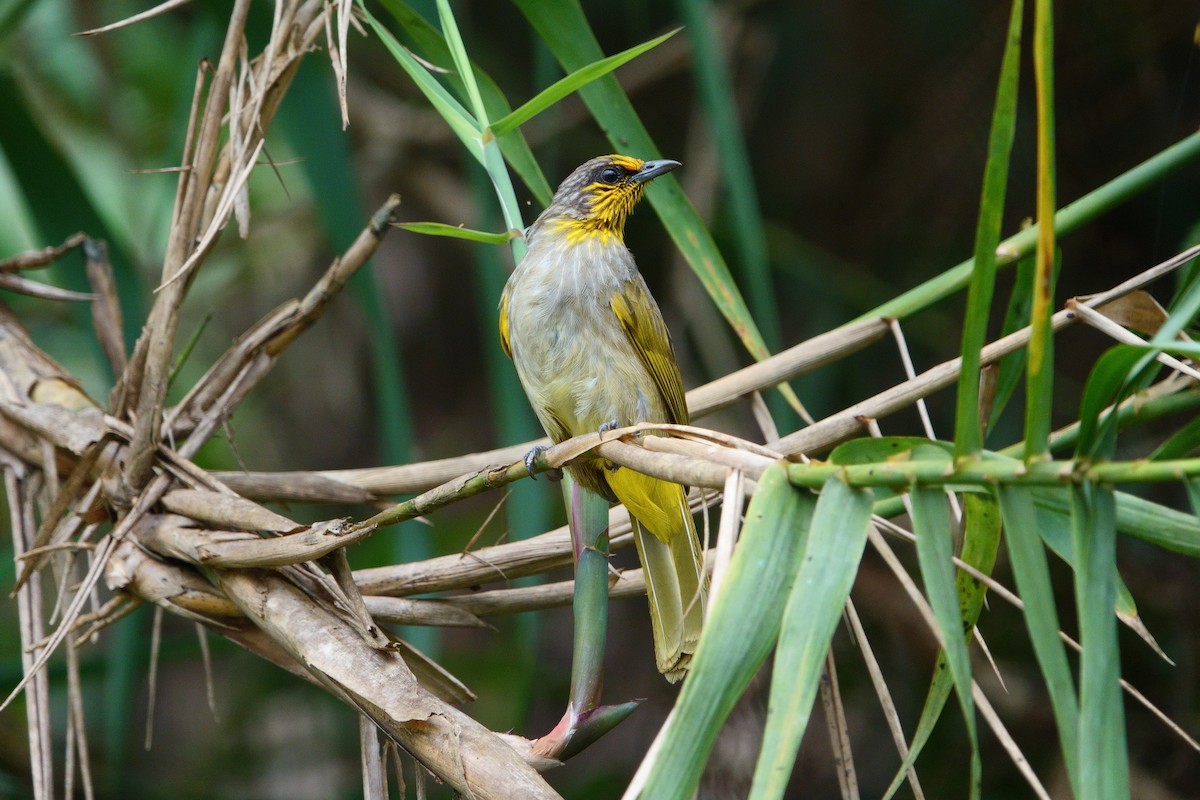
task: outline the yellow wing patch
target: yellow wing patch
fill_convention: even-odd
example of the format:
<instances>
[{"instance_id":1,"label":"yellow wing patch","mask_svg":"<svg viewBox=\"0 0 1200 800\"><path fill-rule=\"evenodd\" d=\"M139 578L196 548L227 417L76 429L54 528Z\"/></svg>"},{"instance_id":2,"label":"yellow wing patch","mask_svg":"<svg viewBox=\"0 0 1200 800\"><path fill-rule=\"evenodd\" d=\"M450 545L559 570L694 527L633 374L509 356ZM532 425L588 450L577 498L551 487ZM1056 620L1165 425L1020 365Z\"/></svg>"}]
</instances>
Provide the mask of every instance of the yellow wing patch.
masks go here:
<instances>
[{"instance_id":1,"label":"yellow wing patch","mask_svg":"<svg viewBox=\"0 0 1200 800\"><path fill-rule=\"evenodd\" d=\"M622 288L611 297L610 306L643 364L651 375L668 411L669 419L648 421L687 424L689 420L681 377L672 349L669 333L658 309L643 280L638 276L625 282Z\"/></svg>"},{"instance_id":2,"label":"yellow wing patch","mask_svg":"<svg viewBox=\"0 0 1200 800\"><path fill-rule=\"evenodd\" d=\"M509 296L506 288L501 297L499 308L499 336L501 346L506 356L512 359L512 352L509 337L508 306Z\"/></svg>"}]
</instances>

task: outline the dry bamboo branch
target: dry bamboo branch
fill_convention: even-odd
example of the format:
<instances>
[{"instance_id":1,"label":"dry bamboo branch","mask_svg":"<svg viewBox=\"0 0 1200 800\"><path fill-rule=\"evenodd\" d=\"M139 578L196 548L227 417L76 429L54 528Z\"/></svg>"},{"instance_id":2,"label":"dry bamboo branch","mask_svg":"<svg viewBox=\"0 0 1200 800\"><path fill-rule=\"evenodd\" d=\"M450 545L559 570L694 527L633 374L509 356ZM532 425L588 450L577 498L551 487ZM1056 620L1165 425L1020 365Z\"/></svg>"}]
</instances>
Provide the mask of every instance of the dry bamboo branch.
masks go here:
<instances>
[{"instance_id":1,"label":"dry bamboo branch","mask_svg":"<svg viewBox=\"0 0 1200 800\"><path fill-rule=\"evenodd\" d=\"M398 652L371 647L360 635L335 616L312 602L294 586L271 572L243 570L230 572L217 570L212 575L216 583L255 624L312 673L332 693L365 714L418 760L459 792L479 800L519 797L534 800L559 797L510 745L466 715L424 690Z\"/></svg>"},{"instance_id":2,"label":"dry bamboo branch","mask_svg":"<svg viewBox=\"0 0 1200 800\"><path fill-rule=\"evenodd\" d=\"M276 473L219 472L214 475L241 495L261 501L330 502L361 502L365 499L427 490L461 475L499 463L511 463L521 459L535 444L550 444L544 439L468 455L409 465L345 470ZM728 406L757 391L817 368L863 348L883 337L888 327L882 320L870 320L816 336L763 361L737 371L691 391L687 396L691 417L696 419Z\"/></svg>"},{"instance_id":3,"label":"dry bamboo branch","mask_svg":"<svg viewBox=\"0 0 1200 800\"><path fill-rule=\"evenodd\" d=\"M274 364L285 348L317 320L353 275L374 253L390 227L400 202L398 195L392 195L373 215L369 224L342 255L335 260L303 299L290 301L266 316L238 339L190 390L185 398L168 416L168 427L176 437L181 435L217 404L219 399L243 374L247 375L230 401L235 406Z\"/></svg>"},{"instance_id":4,"label":"dry bamboo branch","mask_svg":"<svg viewBox=\"0 0 1200 800\"><path fill-rule=\"evenodd\" d=\"M148 483L160 438L160 428L180 310L189 281L174 281L158 294L137 347L132 362L140 367L140 373L126 376L133 382L127 402L136 407L135 430L123 475L126 492L136 492ZM197 136L194 159L180 175L180 186L162 273L164 283L170 281L195 254L194 243L203 225L204 203L213 171L226 99L234 76L236 61L250 4L249 0L236 0L220 58L208 95Z\"/></svg>"}]
</instances>

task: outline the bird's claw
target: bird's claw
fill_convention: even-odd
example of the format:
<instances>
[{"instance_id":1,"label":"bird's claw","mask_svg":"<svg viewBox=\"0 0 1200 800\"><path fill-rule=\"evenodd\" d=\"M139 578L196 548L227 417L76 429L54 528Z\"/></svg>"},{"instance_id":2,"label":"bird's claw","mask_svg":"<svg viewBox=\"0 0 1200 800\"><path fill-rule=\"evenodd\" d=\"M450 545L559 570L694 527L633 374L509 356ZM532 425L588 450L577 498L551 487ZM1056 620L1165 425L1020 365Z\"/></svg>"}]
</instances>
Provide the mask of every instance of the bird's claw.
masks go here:
<instances>
[{"instance_id":1,"label":"bird's claw","mask_svg":"<svg viewBox=\"0 0 1200 800\"><path fill-rule=\"evenodd\" d=\"M524 457L524 463L530 478L536 480L535 468L538 456L544 452L550 449L547 445L538 445L529 450ZM551 467L545 471L547 478L552 481L558 481L562 479L562 473L561 469Z\"/></svg>"},{"instance_id":2,"label":"bird's claw","mask_svg":"<svg viewBox=\"0 0 1200 800\"><path fill-rule=\"evenodd\" d=\"M537 457L549 449L547 445L536 445L527 452L524 457L524 464L531 479L536 479L535 468Z\"/></svg>"},{"instance_id":3,"label":"bird's claw","mask_svg":"<svg viewBox=\"0 0 1200 800\"><path fill-rule=\"evenodd\" d=\"M612 419L602 424L599 429L599 434L603 435L603 434L616 429L620 427L619 421L616 419Z\"/></svg>"}]
</instances>

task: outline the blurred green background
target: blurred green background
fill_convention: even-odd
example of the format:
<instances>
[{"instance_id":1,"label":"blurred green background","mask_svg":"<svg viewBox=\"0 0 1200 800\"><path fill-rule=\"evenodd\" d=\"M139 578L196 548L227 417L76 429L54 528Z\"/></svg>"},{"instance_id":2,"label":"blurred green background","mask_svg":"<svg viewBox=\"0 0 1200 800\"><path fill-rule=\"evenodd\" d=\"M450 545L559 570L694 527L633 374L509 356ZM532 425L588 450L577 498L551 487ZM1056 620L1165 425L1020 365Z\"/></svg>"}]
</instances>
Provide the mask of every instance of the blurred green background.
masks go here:
<instances>
[{"instance_id":1,"label":"blurred green background","mask_svg":"<svg viewBox=\"0 0 1200 800\"><path fill-rule=\"evenodd\" d=\"M589 2L582 4L606 54L620 51L691 20L691 27L616 73L664 155L683 161L679 181L708 221L773 350L836 327L971 254L986 141L1008 5L947 2ZM494 309L511 260L508 250L394 231L349 292L302 338L233 418L233 441L213 441L199 460L211 469L333 469L426 460L526 441L540 434L497 344ZM175 185L172 174L146 173L178 164L198 61L219 53L230 3L197 3L125 30L85 39L70 34L142 11L146 3L0 1L0 256L59 242L77 229L108 240L132 343L157 282ZM247 325L285 299L302 294L390 192L402 195L401 218L502 229L488 179L377 41L351 32L348 92L351 126L341 131L332 71L323 52L308 57L267 140L270 167L253 176L249 238L227 231L190 293L180 336L204 330L175 384L175 400ZM99 792L105 798L348 798L360 796L355 717L330 698L212 636L218 719L208 711L197 639L189 623L166 619L151 751L144 750L151 612L143 608L83 651L87 710ZM1067 203L1197 129L1200 113L1195 2L1071 1L1056 5L1058 197ZM537 736L554 725L567 695L571 618L565 610L495 619L497 631L408 632L480 695L468 711L492 728ZM1186 609L1199 599L1197 565L1137 542L1122 541L1122 571L1148 624L1177 666L1167 666L1123 630L1124 675L1192 732L1200 730L1200 637ZM1059 299L1106 288L1200 239L1200 166L1192 164L1064 241ZM619 730L549 777L568 798L618 797L675 696L655 672L643 602L619 601L611 609L607 700L649 699ZM702 384L749 361L647 207L632 219L626 238L669 320L687 387ZM853 593L905 722L916 720L935 653L931 639L878 560L868 555ZM476 0L452 4L472 56L516 104L562 76L556 62L513 4ZM995 602L981 621L1008 687L991 695L1038 772L1056 787L1052 722L1016 611ZM500 498L490 494L376 536L349 553L356 568L462 550ZM40 344L103 399L112 383L85 309L13 297L10 302ZM1137 797L1185 798L1200 784L1200 758L1144 712L1129 706L1130 744ZM843 635L837 654L863 795L878 796L899 763L857 655ZM893 344L884 343L792 383L818 419L904 378ZM573 96L523 129L552 186L583 160L612 149L580 101ZM723 48L749 164L733 171L717 140L732 130L705 104L693 36L697 20L711 27ZM766 696L751 694L718 747L706 798L739 797L739 774L749 774ZM544 482L518 484L479 541L534 534L562 522L560 494ZM961 296L904 324L918 371L957 354ZM929 797L962 791L968 748L951 713L918 766ZM1021 97L1006 230L1013 232L1034 212L1032 90ZM19 704L0 714L0 798L28 795L23 715ZM837 796L823 725L813 725L793 778L797 797ZM1058 377L1068 399L1107 341L1082 329L1062 336ZM1028 790L992 737L984 735L987 797L1025 797ZM0 598L0 687L21 677L15 603ZM50 283L86 290L81 258L74 253L46 273ZM743 242L745 198L755 199L763 230L758 257ZM702 423L753 438L758 434L741 408ZM366 514L368 507L288 508L297 520ZM931 400L935 430L949 438L954 400L948 394ZM270 3L253 8L251 53L270 30ZM916 414L910 411L882 423L886 433L916 432ZM0 586L13 580L7 535L0 542ZM427 18L436 19L432 2L412 2ZM527 224L541 209L525 194ZM1054 575L1069 598L1070 576Z\"/></svg>"}]
</instances>

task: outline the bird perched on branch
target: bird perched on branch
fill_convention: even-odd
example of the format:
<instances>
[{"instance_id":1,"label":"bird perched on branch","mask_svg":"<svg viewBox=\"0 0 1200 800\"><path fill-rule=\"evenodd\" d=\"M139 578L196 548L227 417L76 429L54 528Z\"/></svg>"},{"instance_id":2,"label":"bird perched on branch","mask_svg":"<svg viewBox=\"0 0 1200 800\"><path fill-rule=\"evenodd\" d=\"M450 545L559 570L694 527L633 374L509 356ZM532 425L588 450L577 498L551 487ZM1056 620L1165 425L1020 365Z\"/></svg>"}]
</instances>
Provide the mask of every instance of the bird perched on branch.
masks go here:
<instances>
[{"instance_id":1,"label":"bird perched on branch","mask_svg":"<svg viewBox=\"0 0 1200 800\"><path fill-rule=\"evenodd\" d=\"M688 417L681 377L662 315L623 239L625 223L650 181L681 165L677 162L610 155L588 160L562 182L551 203L527 231L527 253L508 280L500 304L500 338L543 429L555 443L610 427L646 422L687 424ZM699 639L706 587L703 556L683 487L592 457L566 467L576 483L609 501L623 502L633 517L636 547L645 573L658 669L673 683L683 676Z\"/></svg>"}]
</instances>

